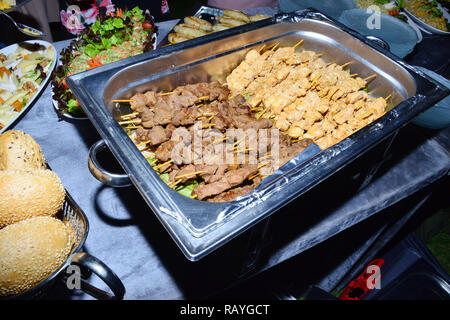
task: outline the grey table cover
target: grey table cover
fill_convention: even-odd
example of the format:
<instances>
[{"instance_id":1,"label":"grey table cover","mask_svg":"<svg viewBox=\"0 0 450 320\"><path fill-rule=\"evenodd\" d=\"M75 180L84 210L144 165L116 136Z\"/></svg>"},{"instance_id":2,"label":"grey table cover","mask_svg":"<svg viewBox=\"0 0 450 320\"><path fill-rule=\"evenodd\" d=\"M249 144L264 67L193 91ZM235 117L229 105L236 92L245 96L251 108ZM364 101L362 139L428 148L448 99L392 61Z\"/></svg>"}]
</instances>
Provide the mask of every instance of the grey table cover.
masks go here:
<instances>
[{"instance_id":1,"label":"grey table cover","mask_svg":"<svg viewBox=\"0 0 450 320\"><path fill-rule=\"evenodd\" d=\"M190 262L185 258L138 193L134 187L116 189L105 187L90 174L87 164L89 147L100 138L89 120L59 120L51 101L51 86L48 85L32 107L13 128L31 134L40 145L50 166L59 176L68 191L87 215L91 226L84 250L100 259L110 267L124 283L126 290L125 299L180 299L206 296L230 284L235 276L230 266L241 258L234 249L241 239L227 245L198 262ZM432 138L424 140L405 157L362 191L338 207L330 210L326 217L304 229L299 228L298 234L289 241L277 247L269 256L261 270L268 269L314 246L362 221L442 177L447 174L450 166L449 147L450 130L445 130L440 140ZM63 291L50 292L50 298L61 299L94 299L86 293ZM169 21L158 24L160 41L177 21ZM103 289L107 288L97 277L91 277L90 283ZM70 42L64 41L54 44L58 52Z\"/></svg>"}]
</instances>

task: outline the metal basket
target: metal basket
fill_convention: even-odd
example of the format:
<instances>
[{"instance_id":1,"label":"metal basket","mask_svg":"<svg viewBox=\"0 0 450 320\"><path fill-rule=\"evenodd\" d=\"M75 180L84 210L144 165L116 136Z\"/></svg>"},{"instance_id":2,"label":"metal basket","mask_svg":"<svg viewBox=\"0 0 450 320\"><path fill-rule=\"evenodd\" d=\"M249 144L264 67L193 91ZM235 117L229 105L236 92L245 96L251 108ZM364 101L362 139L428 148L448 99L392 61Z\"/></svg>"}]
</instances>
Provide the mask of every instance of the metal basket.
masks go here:
<instances>
[{"instance_id":1,"label":"metal basket","mask_svg":"<svg viewBox=\"0 0 450 320\"><path fill-rule=\"evenodd\" d=\"M61 209L55 217L70 225L75 232L76 238L75 242L67 259L60 267L47 278L31 289L18 295L3 297L1 299L11 299L15 300L30 299L38 299L44 296L51 285L57 280L65 281L67 277L64 276L66 268L73 264L78 265L82 271L82 285L81 290L99 299L122 299L125 293L124 287L121 281L110 268L96 258L81 250L86 240L89 229L89 224L86 215L76 203L66 190L66 197ZM112 294L91 286L85 281L93 272L98 275L109 287L113 293Z\"/></svg>"}]
</instances>

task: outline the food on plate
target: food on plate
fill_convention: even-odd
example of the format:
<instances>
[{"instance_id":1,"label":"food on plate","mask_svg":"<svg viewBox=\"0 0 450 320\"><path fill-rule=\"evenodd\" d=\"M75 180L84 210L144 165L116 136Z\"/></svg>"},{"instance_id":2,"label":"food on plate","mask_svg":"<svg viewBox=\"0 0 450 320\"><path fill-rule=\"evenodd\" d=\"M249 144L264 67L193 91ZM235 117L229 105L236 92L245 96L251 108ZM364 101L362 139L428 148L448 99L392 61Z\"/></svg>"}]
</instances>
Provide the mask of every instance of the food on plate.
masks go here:
<instances>
[{"instance_id":1,"label":"food on plate","mask_svg":"<svg viewBox=\"0 0 450 320\"><path fill-rule=\"evenodd\" d=\"M246 24L244 21L239 20L224 16L220 17L218 17L217 20L222 24L229 25L233 27L235 27Z\"/></svg>"},{"instance_id":2,"label":"food on plate","mask_svg":"<svg viewBox=\"0 0 450 320\"><path fill-rule=\"evenodd\" d=\"M266 15L260 14L257 14L249 16L250 21L253 22L269 18L271 17Z\"/></svg>"},{"instance_id":3,"label":"food on plate","mask_svg":"<svg viewBox=\"0 0 450 320\"><path fill-rule=\"evenodd\" d=\"M351 62L340 65L333 63L327 63L321 59L321 55L313 51L304 50L298 53L295 48L303 41L293 46L267 50L262 53L254 49L249 51L239 66L233 70L226 80L229 88L233 94L240 94L247 97L247 101L257 113L257 118L266 118L273 119L275 126L283 132L293 138L302 139L306 138L311 139L323 149L330 147L383 115L386 110L386 101L383 97L373 98L366 92L369 79L374 79L376 74L363 79L356 74L351 74L346 68Z\"/></svg>"},{"instance_id":4,"label":"food on plate","mask_svg":"<svg viewBox=\"0 0 450 320\"><path fill-rule=\"evenodd\" d=\"M65 224L60 220L50 217L33 217L8 226L0 230L0 296L16 295L24 292L32 288L47 278L61 266L66 260L75 241L74 231L70 226Z\"/></svg>"},{"instance_id":5,"label":"food on plate","mask_svg":"<svg viewBox=\"0 0 450 320\"><path fill-rule=\"evenodd\" d=\"M123 125L149 162L166 184L181 194L201 200L213 202L230 201L236 197L248 194L267 176L271 174L296 155L300 153L313 142L309 139L295 140L288 136L280 134L270 119L256 119L249 105L241 95L232 95L227 87L216 81L209 83L197 83L178 87L170 93L159 93L151 91L136 94L129 100L132 113L121 117L125 121L118 121ZM194 139L193 144L178 140L181 133ZM201 135L205 138L196 144L195 138ZM237 131L243 136L230 136ZM203 150L200 154L197 148ZM132 130L128 125L133 124Z\"/></svg>"},{"instance_id":6,"label":"food on plate","mask_svg":"<svg viewBox=\"0 0 450 320\"><path fill-rule=\"evenodd\" d=\"M208 21L198 18L194 16L184 17L184 22L188 25L192 26L195 28L200 29L207 32L211 32L212 30L212 25Z\"/></svg>"},{"instance_id":7,"label":"food on plate","mask_svg":"<svg viewBox=\"0 0 450 320\"><path fill-rule=\"evenodd\" d=\"M197 29L193 27L186 24L179 24L174 27L174 32L175 30L176 34L183 36L190 39L202 36L207 34L208 33L200 29Z\"/></svg>"},{"instance_id":8,"label":"food on plate","mask_svg":"<svg viewBox=\"0 0 450 320\"><path fill-rule=\"evenodd\" d=\"M185 41L190 39L181 35L179 35L175 33L170 33L168 36L168 41L172 44L174 44L179 43Z\"/></svg>"},{"instance_id":9,"label":"food on plate","mask_svg":"<svg viewBox=\"0 0 450 320\"><path fill-rule=\"evenodd\" d=\"M39 90L43 82L48 76L55 59L55 49L51 46L47 47L39 43L22 43L17 46L16 50L8 54L0 53L0 130L17 117L19 113L28 103Z\"/></svg>"},{"instance_id":10,"label":"food on plate","mask_svg":"<svg viewBox=\"0 0 450 320\"><path fill-rule=\"evenodd\" d=\"M60 210L65 199L65 190L57 174L48 169L42 170L22 169L24 170L6 170L0 171L0 192L1 196L0 207L0 228L19 221L36 216L53 216Z\"/></svg>"},{"instance_id":11,"label":"food on plate","mask_svg":"<svg viewBox=\"0 0 450 320\"><path fill-rule=\"evenodd\" d=\"M443 12L439 7L438 1L416 0L405 0L405 8L412 14L427 24L433 27L441 30L446 32L450 32L450 27L448 22L446 18L444 17Z\"/></svg>"},{"instance_id":12,"label":"food on plate","mask_svg":"<svg viewBox=\"0 0 450 320\"><path fill-rule=\"evenodd\" d=\"M4 10L9 9L14 6L16 5L16 0L0 0L0 10Z\"/></svg>"},{"instance_id":13,"label":"food on plate","mask_svg":"<svg viewBox=\"0 0 450 320\"><path fill-rule=\"evenodd\" d=\"M21 131L13 130L8 130L1 134L0 135L0 170L9 170L32 169L46 169L46 161L39 145L31 136Z\"/></svg>"},{"instance_id":14,"label":"food on plate","mask_svg":"<svg viewBox=\"0 0 450 320\"><path fill-rule=\"evenodd\" d=\"M246 23L248 23L251 21L248 15L240 11L236 10L223 10L223 16L232 18L233 19L242 21Z\"/></svg>"},{"instance_id":15,"label":"food on plate","mask_svg":"<svg viewBox=\"0 0 450 320\"><path fill-rule=\"evenodd\" d=\"M242 25L252 22L268 18L271 16L268 16L259 14L253 15L248 15L240 11L234 10L223 10L223 15L214 17L217 23L213 24L203 19L193 16L185 17L183 21L185 22L174 27L174 31L168 35L168 39L169 43L173 44L198 37L203 36L212 32L217 32Z\"/></svg>"},{"instance_id":16,"label":"food on plate","mask_svg":"<svg viewBox=\"0 0 450 320\"><path fill-rule=\"evenodd\" d=\"M214 32L216 32L228 29L232 27L233 26L228 25L224 25L224 24L219 23L212 26L213 33Z\"/></svg>"},{"instance_id":17,"label":"food on plate","mask_svg":"<svg viewBox=\"0 0 450 320\"><path fill-rule=\"evenodd\" d=\"M61 51L61 64L57 68L52 79L53 93L53 98L58 104L58 112L60 115L66 113L76 117L85 116L76 98L66 84L66 78L71 75L75 74L148 51L153 50L156 39L157 28L150 13L136 7L131 10L117 10L115 14L111 14L107 16L101 11L97 19L94 24L84 30L77 39L73 40L68 48Z\"/></svg>"}]
</instances>

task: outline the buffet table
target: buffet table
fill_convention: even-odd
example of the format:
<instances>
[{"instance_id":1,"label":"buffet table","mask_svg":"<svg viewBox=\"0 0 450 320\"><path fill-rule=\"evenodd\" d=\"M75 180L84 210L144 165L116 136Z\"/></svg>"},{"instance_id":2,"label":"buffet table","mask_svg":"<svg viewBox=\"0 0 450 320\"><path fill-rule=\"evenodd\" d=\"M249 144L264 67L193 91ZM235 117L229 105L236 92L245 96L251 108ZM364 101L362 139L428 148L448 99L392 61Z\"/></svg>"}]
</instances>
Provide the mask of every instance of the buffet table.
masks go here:
<instances>
[{"instance_id":1,"label":"buffet table","mask_svg":"<svg viewBox=\"0 0 450 320\"><path fill-rule=\"evenodd\" d=\"M315 202L320 196L320 190L315 192L315 198L302 197L271 217L272 225L268 232L265 221L198 262L191 262L186 259L134 187L115 189L104 186L91 175L87 166L89 148L101 138L89 120L59 120L52 103L51 85L48 85L34 105L13 128L30 134L40 145L52 170L58 174L67 190L89 218L90 229L84 250L101 260L113 270L122 281L126 290L125 299L171 299L204 298L218 292L249 275L253 275L273 267L325 241L366 220L447 176L450 168L450 128L432 134L424 135L414 127L408 129L409 138L400 135L391 148L393 154L369 184L355 194L317 207ZM46 294L49 299L94 299L81 291L69 291L61 284L57 284ZM244 248L260 236L266 246L258 246L264 259L249 258ZM178 21L173 20L159 24L159 42ZM90 284L106 290L106 286L97 277L91 277ZM59 53L70 41L62 41L54 44ZM244 268L249 259L254 264L251 268Z\"/></svg>"}]
</instances>

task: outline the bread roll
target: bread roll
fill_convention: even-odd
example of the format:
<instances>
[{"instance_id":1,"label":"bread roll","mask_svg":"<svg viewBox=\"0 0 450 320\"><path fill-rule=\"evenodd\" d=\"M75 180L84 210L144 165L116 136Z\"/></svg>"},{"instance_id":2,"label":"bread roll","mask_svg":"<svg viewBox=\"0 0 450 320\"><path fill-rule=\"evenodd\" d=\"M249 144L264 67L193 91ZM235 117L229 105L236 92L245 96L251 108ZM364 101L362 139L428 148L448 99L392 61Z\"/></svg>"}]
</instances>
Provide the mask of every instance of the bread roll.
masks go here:
<instances>
[{"instance_id":1,"label":"bread roll","mask_svg":"<svg viewBox=\"0 0 450 320\"><path fill-rule=\"evenodd\" d=\"M9 130L0 135L0 170L38 169L46 169L46 161L39 145L31 136L21 131L13 130Z\"/></svg>"},{"instance_id":2,"label":"bread roll","mask_svg":"<svg viewBox=\"0 0 450 320\"><path fill-rule=\"evenodd\" d=\"M184 17L184 22L188 25L198 29L200 29L207 32L211 32L212 30L212 24L207 21L194 16Z\"/></svg>"},{"instance_id":3,"label":"bread roll","mask_svg":"<svg viewBox=\"0 0 450 320\"><path fill-rule=\"evenodd\" d=\"M0 231L0 296L16 295L25 292L38 284L47 278L65 262L75 241L73 229L59 220L51 217L35 217L8 226Z\"/></svg>"},{"instance_id":4,"label":"bread roll","mask_svg":"<svg viewBox=\"0 0 450 320\"><path fill-rule=\"evenodd\" d=\"M222 24L229 25L233 27L235 27L246 24L244 21L231 18L224 16L222 16L217 18L220 23Z\"/></svg>"},{"instance_id":5,"label":"bread roll","mask_svg":"<svg viewBox=\"0 0 450 320\"><path fill-rule=\"evenodd\" d=\"M185 37L184 37L176 33L169 33L168 36L168 41L172 44L174 44L179 43L190 39Z\"/></svg>"},{"instance_id":6,"label":"bread roll","mask_svg":"<svg viewBox=\"0 0 450 320\"><path fill-rule=\"evenodd\" d=\"M0 228L19 221L36 216L51 216L55 214L60 210L65 199L65 190L58 176L52 171L47 169L45 170L12 170L0 171L0 194L1 198L0 205Z\"/></svg>"},{"instance_id":7,"label":"bread roll","mask_svg":"<svg viewBox=\"0 0 450 320\"><path fill-rule=\"evenodd\" d=\"M173 30L178 34L184 37L192 39L193 38L195 38L206 35L208 33L204 31L199 29L194 28L186 24L182 23L175 26Z\"/></svg>"},{"instance_id":8,"label":"bread roll","mask_svg":"<svg viewBox=\"0 0 450 320\"><path fill-rule=\"evenodd\" d=\"M265 19L271 18L271 16L259 14L254 14L256 15L253 15L249 17L251 22L253 22Z\"/></svg>"},{"instance_id":9,"label":"bread roll","mask_svg":"<svg viewBox=\"0 0 450 320\"><path fill-rule=\"evenodd\" d=\"M237 10L223 10L223 16L242 21L245 23L249 23L250 21L249 16L242 12Z\"/></svg>"}]
</instances>

